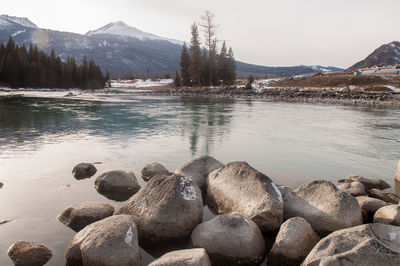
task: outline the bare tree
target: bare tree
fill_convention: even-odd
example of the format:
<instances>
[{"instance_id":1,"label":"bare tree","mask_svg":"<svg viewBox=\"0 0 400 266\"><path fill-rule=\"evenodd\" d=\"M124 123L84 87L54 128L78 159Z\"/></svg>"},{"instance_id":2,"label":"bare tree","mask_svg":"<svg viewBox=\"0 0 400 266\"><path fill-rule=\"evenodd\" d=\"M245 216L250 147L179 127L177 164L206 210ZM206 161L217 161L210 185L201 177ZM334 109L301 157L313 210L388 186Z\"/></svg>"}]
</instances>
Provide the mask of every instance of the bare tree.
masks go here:
<instances>
[{"instance_id":1,"label":"bare tree","mask_svg":"<svg viewBox=\"0 0 400 266\"><path fill-rule=\"evenodd\" d=\"M213 85L213 82L215 82L216 72L216 45L217 41L216 34L216 30L218 26L215 22L215 18L214 14L210 11L206 10L204 14L201 18L201 22L199 25L204 35L206 49L207 49L209 53L208 62L208 74L209 82L208 80L209 85Z\"/></svg>"}]
</instances>

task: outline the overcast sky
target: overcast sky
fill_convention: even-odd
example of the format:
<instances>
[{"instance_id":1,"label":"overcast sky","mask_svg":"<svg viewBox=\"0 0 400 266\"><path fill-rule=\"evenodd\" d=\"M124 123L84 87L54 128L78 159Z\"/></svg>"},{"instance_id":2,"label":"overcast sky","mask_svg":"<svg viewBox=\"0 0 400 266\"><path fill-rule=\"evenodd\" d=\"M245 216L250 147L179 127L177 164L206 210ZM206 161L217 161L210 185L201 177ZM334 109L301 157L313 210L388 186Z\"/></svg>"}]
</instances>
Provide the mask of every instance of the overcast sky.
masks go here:
<instances>
[{"instance_id":1,"label":"overcast sky","mask_svg":"<svg viewBox=\"0 0 400 266\"><path fill-rule=\"evenodd\" d=\"M364 58L380 45L396 40L400 40L399 0L250 0L246 1L232 0L227 1L217 0L205 0L201 1L187 0L73 0L66 1L56 0L2 0L0 12L9 15L27 17L40 27L63 31L69 31L83 34L90 30L96 29L110 22L122 21L141 30L165 37L186 41L190 40L190 25L199 19L206 9L211 10L215 15L219 27L217 32L219 39L226 40L233 49L236 59L251 63L271 66L314 65L325 65L347 67Z\"/></svg>"}]
</instances>

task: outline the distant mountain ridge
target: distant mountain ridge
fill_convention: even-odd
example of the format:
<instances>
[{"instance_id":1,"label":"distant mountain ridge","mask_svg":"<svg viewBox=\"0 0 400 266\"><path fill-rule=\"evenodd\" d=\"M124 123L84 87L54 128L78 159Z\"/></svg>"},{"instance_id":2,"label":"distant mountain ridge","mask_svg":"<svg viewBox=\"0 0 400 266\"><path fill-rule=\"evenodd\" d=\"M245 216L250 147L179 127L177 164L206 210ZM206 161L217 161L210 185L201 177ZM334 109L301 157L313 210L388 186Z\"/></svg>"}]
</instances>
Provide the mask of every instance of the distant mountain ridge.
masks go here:
<instances>
[{"instance_id":1,"label":"distant mountain ridge","mask_svg":"<svg viewBox=\"0 0 400 266\"><path fill-rule=\"evenodd\" d=\"M400 42L396 41L392 42L381 46L375 50L363 60L355 64L347 69L346 71L351 72L361 68L367 68L375 66L379 66L394 65L400 64Z\"/></svg>"},{"instance_id":2,"label":"distant mountain ridge","mask_svg":"<svg viewBox=\"0 0 400 266\"><path fill-rule=\"evenodd\" d=\"M98 29L87 32L85 35L39 28L27 18L16 17L5 15L0 15L0 42L7 42L11 35L17 44L29 46L30 43L35 43L48 54L53 48L55 53L64 60L68 57L75 57L77 62L82 62L84 55L89 59L94 59L104 71L119 75L127 73L151 73L174 72L180 69L179 61L183 42L177 40L161 37L151 33L144 32L121 21L110 23ZM251 64L237 61L237 72L248 74L257 74L281 76L287 76L309 74L328 71L338 71L342 69L331 67L311 66L277 67L270 67Z\"/></svg>"}]
</instances>

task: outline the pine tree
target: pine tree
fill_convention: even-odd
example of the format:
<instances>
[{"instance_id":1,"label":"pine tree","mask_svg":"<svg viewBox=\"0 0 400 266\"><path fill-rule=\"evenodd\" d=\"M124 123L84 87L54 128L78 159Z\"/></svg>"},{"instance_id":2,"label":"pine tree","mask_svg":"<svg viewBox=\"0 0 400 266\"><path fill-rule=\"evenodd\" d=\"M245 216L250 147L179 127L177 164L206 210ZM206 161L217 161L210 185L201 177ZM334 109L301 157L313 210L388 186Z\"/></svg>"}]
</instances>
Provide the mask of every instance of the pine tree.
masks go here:
<instances>
[{"instance_id":1,"label":"pine tree","mask_svg":"<svg viewBox=\"0 0 400 266\"><path fill-rule=\"evenodd\" d=\"M180 72L176 71L174 82L175 87L179 88L180 86L181 88L181 79L179 75L179 73Z\"/></svg>"},{"instance_id":2,"label":"pine tree","mask_svg":"<svg viewBox=\"0 0 400 266\"><path fill-rule=\"evenodd\" d=\"M186 43L184 43L182 49L180 61L181 72L182 80L182 85L185 86L189 86L191 85L190 74L190 57L187 50Z\"/></svg>"},{"instance_id":3,"label":"pine tree","mask_svg":"<svg viewBox=\"0 0 400 266\"><path fill-rule=\"evenodd\" d=\"M227 51L226 44L224 41L223 43L220 54L219 53L218 60L218 74L223 86L227 84L224 83L226 83L228 76L227 71L228 67L227 58Z\"/></svg>"},{"instance_id":4,"label":"pine tree","mask_svg":"<svg viewBox=\"0 0 400 266\"><path fill-rule=\"evenodd\" d=\"M230 46L227 59L227 76L226 83L229 85L233 85L235 81L236 77L236 65L234 57L232 48Z\"/></svg>"},{"instance_id":5,"label":"pine tree","mask_svg":"<svg viewBox=\"0 0 400 266\"><path fill-rule=\"evenodd\" d=\"M201 87L201 80L202 62L200 44L198 29L196 23L194 23L191 28L191 32L192 38L191 37L190 58L190 69L189 69L192 82L192 83Z\"/></svg>"}]
</instances>

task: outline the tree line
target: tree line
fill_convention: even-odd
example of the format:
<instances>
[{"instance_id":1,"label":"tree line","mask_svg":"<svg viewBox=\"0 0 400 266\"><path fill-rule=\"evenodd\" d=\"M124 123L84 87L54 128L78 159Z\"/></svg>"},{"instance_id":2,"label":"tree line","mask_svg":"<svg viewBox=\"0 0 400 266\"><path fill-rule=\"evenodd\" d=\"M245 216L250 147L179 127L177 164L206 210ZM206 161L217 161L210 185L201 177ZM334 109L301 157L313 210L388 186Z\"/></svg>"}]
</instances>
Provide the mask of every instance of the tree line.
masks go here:
<instances>
[{"instance_id":1,"label":"tree line","mask_svg":"<svg viewBox=\"0 0 400 266\"><path fill-rule=\"evenodd\" d=\"M31 44L28 50L24 45L20 46L15 43L11 36L6 45L0 44L0 83L13 88L21 87L30 88L69 88L92 89L104 88L106 83L109 79L109 74L104 75L99 66L92 60L88 61L84 56L82 65L77 65L75 59L69 57L64 63L59 56L55 56L54 50L48 55Z\"/></svg>"},{"instance_id":2,"label":"tree line","mask_svg":"<svg viewBox=\"0 0 400 266\"><path fill-rule=\"evenodd\" d=\"M180 74L176 72L175 84L177 87L184 86L211 86L220 85L224 86L231 85L234 83L236 76L236 66L233 51L231 47L228 49L225 41L223 41L219 54L217 50L217 45L218 41L216 37L216 30L217 26L214 21L214 16L210 11L206 11L202 18L201 29L204 34L204 45L201 49L201 43L199 35L199 28L195 22L191 27L191 40L189 49L185 43L183 44L180 61Z\"/></svg>"}]
</instances>

